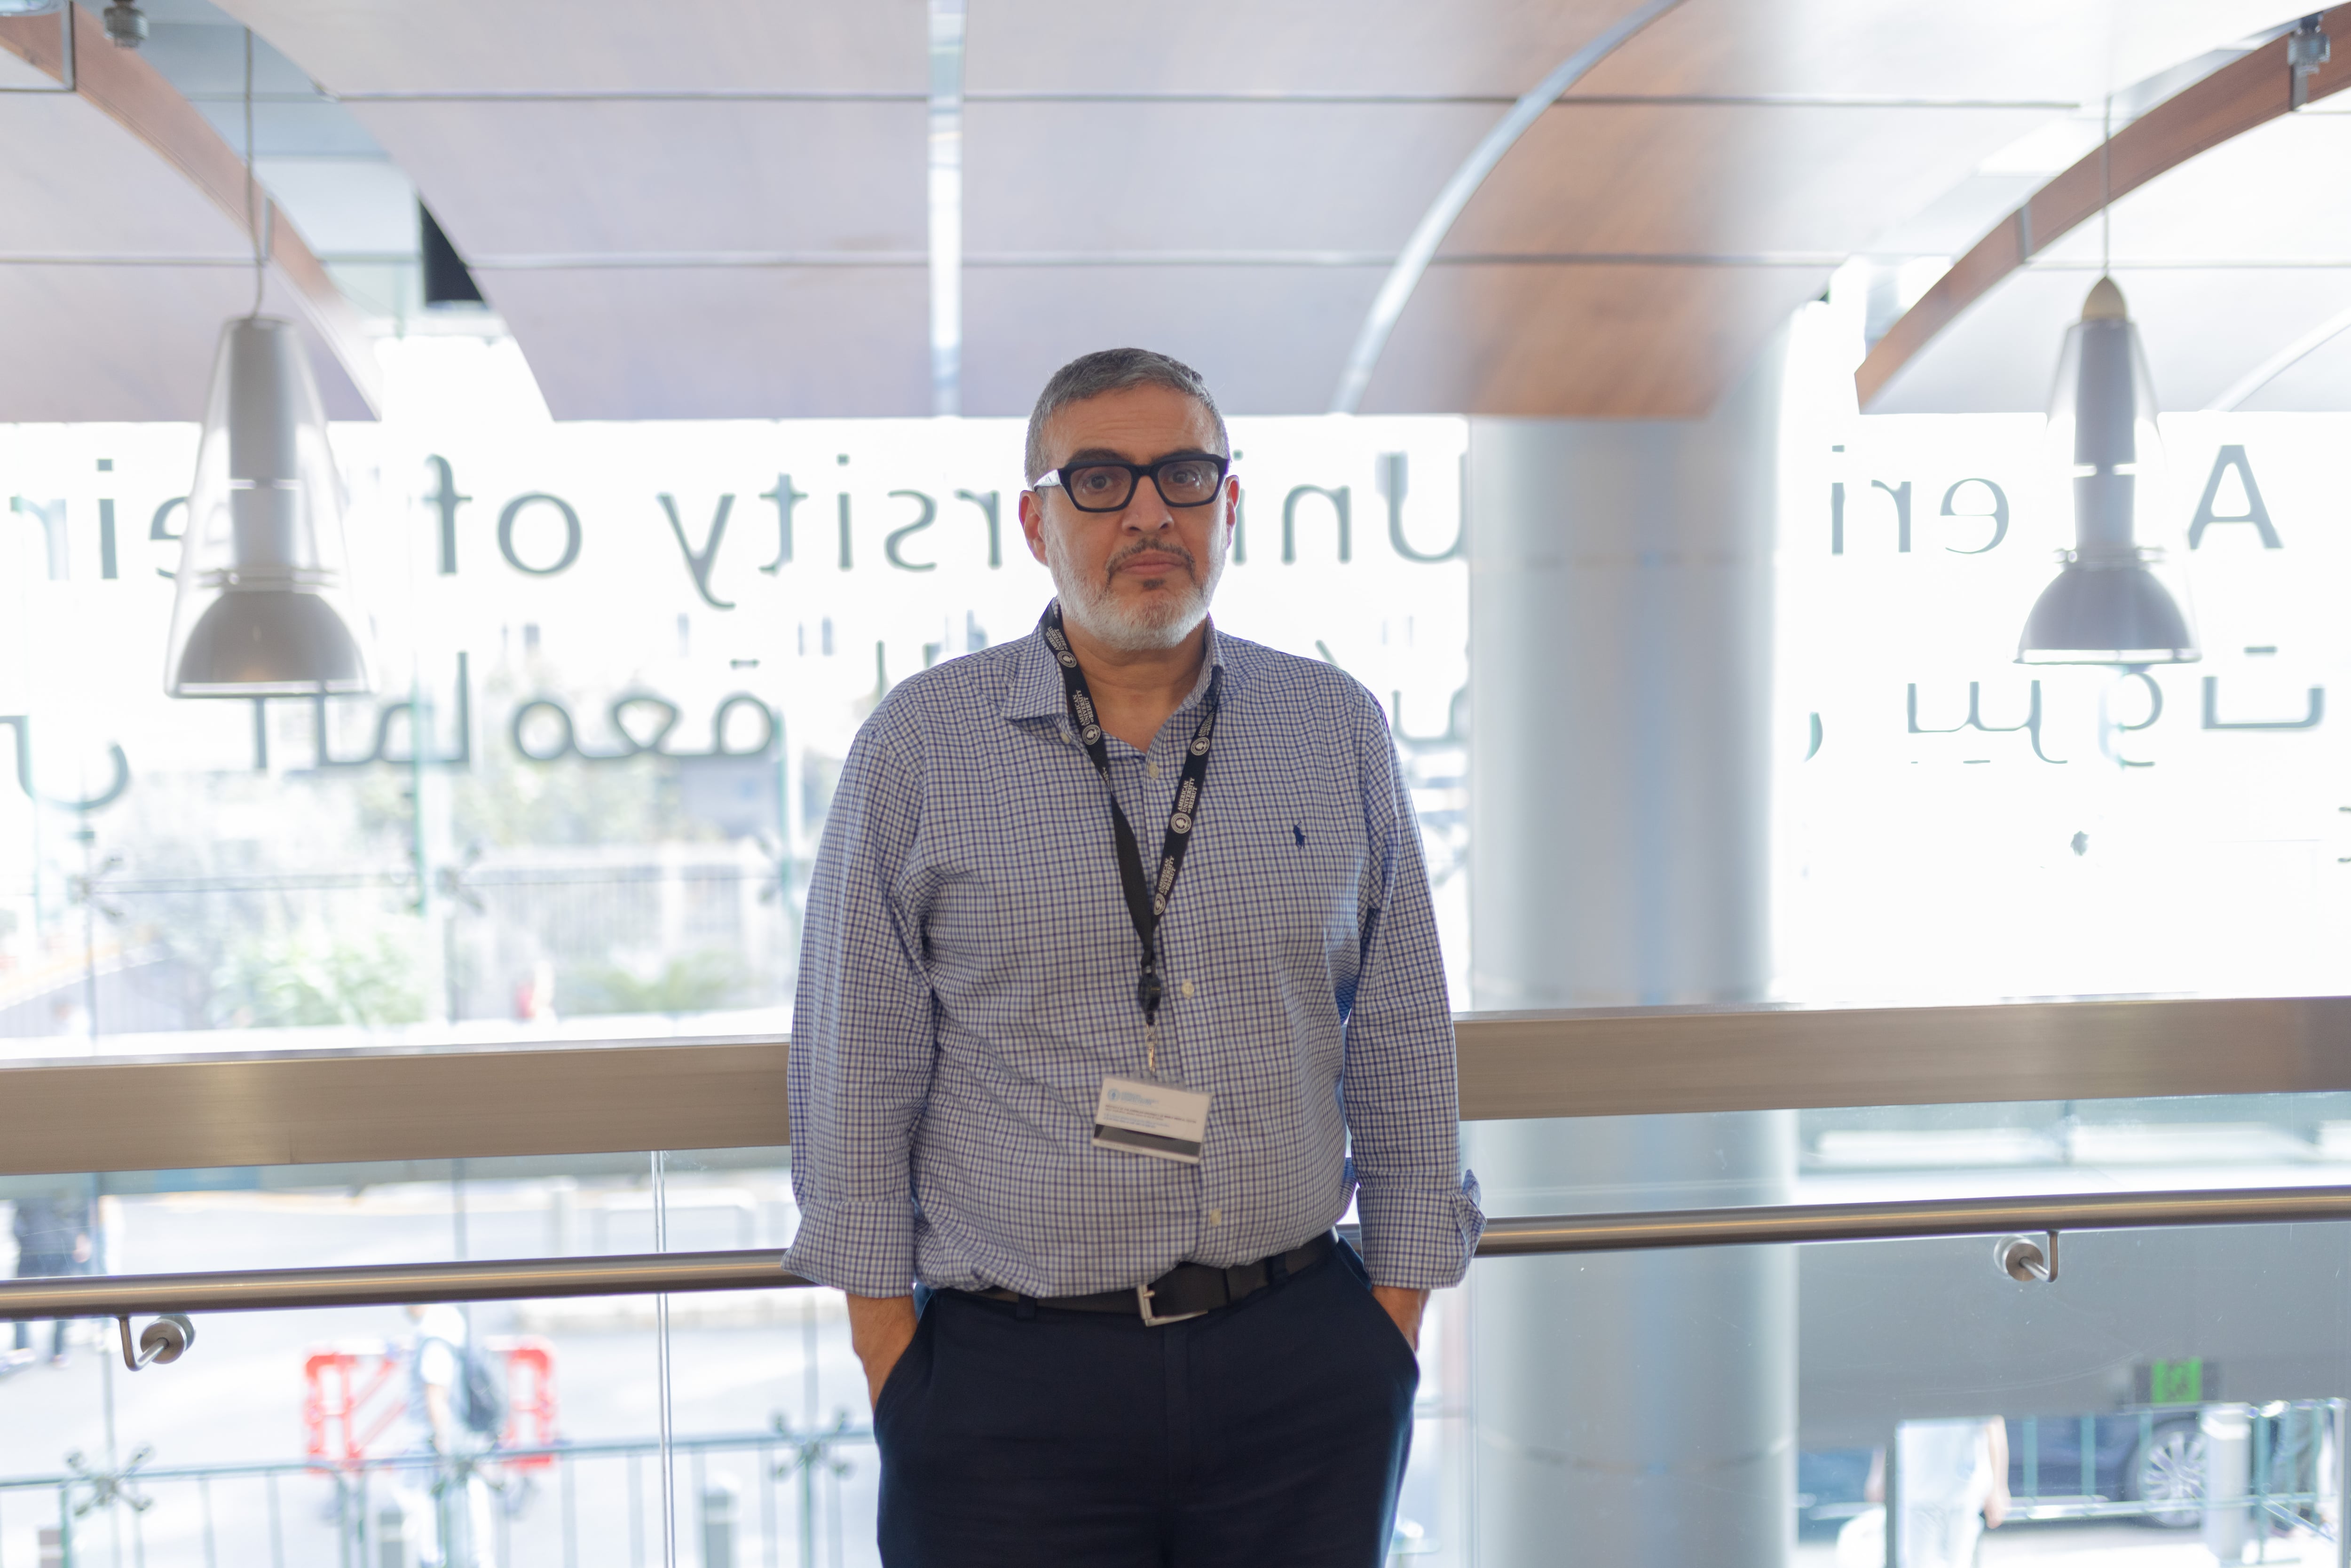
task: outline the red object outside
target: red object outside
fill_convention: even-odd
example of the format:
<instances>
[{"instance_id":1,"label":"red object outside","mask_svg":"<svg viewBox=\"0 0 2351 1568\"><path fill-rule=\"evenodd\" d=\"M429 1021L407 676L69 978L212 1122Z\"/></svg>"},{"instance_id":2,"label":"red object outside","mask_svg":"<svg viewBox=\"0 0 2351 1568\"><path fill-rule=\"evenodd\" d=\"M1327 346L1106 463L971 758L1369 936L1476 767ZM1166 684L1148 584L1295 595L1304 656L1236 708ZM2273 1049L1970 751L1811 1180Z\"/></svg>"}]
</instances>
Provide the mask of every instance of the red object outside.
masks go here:
<instances>
[{"instance_id":1,"label":"red object outside","mask_svg":"<svg viewBox=\"0 0 2351 1568\"><path fill-rule=\"evenodd\" d=\"M383 1457L376 1445L401 1418L407 1400L405 1347L378 1343L366 1346L315 1350L306 1358L304 1416L307 1457L344 1469L358 1469L371 1457ZM501 1360L508 1414L497 1447L545 1448L556 1444L557 1398L552 1345L538 1336L487 1337L482 1348ZM538 1469L553 1465L553 1455L534 1455L504 1461L512 1469Z\"/></svg>"}]
</instances>

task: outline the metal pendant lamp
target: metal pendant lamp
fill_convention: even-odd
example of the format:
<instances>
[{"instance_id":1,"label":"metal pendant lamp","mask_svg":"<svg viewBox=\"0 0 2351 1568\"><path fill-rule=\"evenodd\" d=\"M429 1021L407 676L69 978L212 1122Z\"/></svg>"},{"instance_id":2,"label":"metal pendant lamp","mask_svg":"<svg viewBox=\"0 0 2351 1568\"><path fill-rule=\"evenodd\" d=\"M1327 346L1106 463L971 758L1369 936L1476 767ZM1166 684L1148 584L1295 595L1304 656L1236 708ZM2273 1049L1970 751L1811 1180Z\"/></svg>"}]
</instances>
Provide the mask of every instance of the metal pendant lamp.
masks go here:
<instances>
[{"instance_id":1,"label":"metal pendant lamp","mask_svg":"<svg viewBox=\"0 0 2351 1568\"><path fill-rule=\"evenodd\" d=\"M2160 452L2152 386L2144 352L2121 292L2110 277L2102 277L2089 293L2080 321L2067 330L2050 413L2050 441L2070 477L2076 544L2061 555L2062 570L2032 608L2020 642L2019 663L2134 665L2195 662L2200 655L2188 614L2154 570L2162 553L2136 541L2136 504L2142 491L2152 492Z\"/></svg>"},{"instance_id":2,"label":"metal pendant lamp","mask_svg":"<svg viewBox=\"0 0 2351 1568\"><path fill-rule=\"evenodd\" d=\"M256 310L225 325L216 354L188 507L166 664L166 690L176 698L366 693L372 686L365 648L354 628L367 625L350 592L343 522L346 497L330 451L323 407L302 338L293 322L260 315L264 226L256 222ZM251 170L252 41L247 33L246 63L248 216L256 215L257 194Z\"/></svg>"},{"instance_id":3,"label":"metal pendant lamp","mask_svg":"<svg viewBox=\"0 0 2351 1568\"><path fill-rule=\"evenodd\" d=\"M329 450L321 402L300 335L289 320L255 316L230 321L222 332L188 509L167 665L167 690L182 697L360 693L372 687L345 585L342 487Z\"/></svg>"}]
</instances>

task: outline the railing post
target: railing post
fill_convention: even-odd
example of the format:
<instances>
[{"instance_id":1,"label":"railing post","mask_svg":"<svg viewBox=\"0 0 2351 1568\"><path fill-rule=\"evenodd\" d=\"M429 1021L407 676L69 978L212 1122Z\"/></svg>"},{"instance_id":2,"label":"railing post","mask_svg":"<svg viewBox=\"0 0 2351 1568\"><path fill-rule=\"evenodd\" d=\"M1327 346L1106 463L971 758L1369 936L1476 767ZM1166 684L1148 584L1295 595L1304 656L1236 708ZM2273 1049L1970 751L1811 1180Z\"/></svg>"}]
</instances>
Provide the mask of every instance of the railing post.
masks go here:
<instances>
[{"instance_id":1,"label":"railing post","mask_svg":"<svg viewBox=\"0 0 2351 1568\"><path fill-rule=\"evenodd\" d=\"M2270 1532L2269 1494L2273 1490L2270 1473L2273 1457L2269 1420L2256 1413L2252 1423L2252 1491L2255 1500L2251 1517L2254 1541L2265 1542Z\"/></svg>"},{"instance_id":2,"label":"railing post","mask_svg":"<svg viewBox=\"0 0 2351 1568\"><path fill-rule=\"evenodd\" d=\"M2331 1479L2335 1490L2335 1556L2337 1568L2351 1568L2351 1400L2338 1398L2328 1402L2335 1435L2335 1474L2317 1482L2320 1486Z\"/></svg>"},{"instance_id":3,"label":"railing post","mask_svg":"<svg viewBox=\"0 0 2351 1568\"><path fill-rule=\"evenodd\" d=\"M569 1456L559 1456L558 1459L560 1503L562 1568L579 1568L578 1542L578 1522L574 1464Z\"/></svg>"},{"instance_id":4,"label":"railing post","mask_svg":"<svg viewBox=\"0 0 2351 1568\"><path fill-rule=\"evenodd\" d=\"M1899 1462L1900 1426L1898 1421L1886 1441L1884 1464L1881 1473L1881 1489L1885 1516L1883 1568L1902 1568L1902 1516L1903 1478Z\"/></svg>"},{"instance_id":5,"label":"railing post","mask_svg":"<svg viewBox=\"0 0 2351 1568\"><path fill-rule=\"evenodd\" d=\"M702 1551L702 1568L737 1568L737 1499L736 1484L731 1477L722 1475L705 1481L700 1493Z\"/></svg>"},{"instance_id":6,"label":"railing post","mask_svg":"<svg viewBox=\"0 0 2351 1568\"><path fill-rule=\"evenodd\" d=\"M395 1496L379 1510L376 1516L376 1568L409 1568L405 1511Z\"/></svg>"},{"instance_id":7,"label":"railing post","mask_svg":"<svg viewBox=\"0 0 2351 1568\"><path fill-rule=\"evenodd\" d=\"M2203 1543L2220 1563L2240 1563L2251 1537L2248 1498L2251 1454L2252 1412L2246 1406L2230 1405L2207 1407L2199 1416L2199 1427L2205 1441L2205 1504L2201 1531Z\"/></svg>"}]
</instances>

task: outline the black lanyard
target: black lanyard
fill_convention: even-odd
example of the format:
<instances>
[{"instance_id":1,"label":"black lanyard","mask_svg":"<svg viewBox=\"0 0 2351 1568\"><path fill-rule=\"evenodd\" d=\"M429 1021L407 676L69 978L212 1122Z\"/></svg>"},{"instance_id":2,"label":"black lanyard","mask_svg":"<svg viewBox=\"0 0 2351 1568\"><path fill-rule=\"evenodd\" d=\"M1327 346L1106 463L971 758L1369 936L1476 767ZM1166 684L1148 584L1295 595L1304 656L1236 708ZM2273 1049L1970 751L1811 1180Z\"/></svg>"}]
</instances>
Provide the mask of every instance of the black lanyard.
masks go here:
<instances>
[{"instance_id":1,"label":"black lanyard","mask_svg":"<svg viewBox=\"0 0 2351 1568\"><path fill-rule=\"evenodd\" d=\"M1220 701L1222 667L1213 667L1199 721L1189 744L1165 836L1156 878L1146 883L1135 834L1112 788L1106 743L1088 684L1063 631L1058 601L1047 607L1039 630L1060 664L1069 713L1084 747L1105 784L1122 883L1132 923L1142 944L1136 998L1144 1018L1151 1068L1155 1071L1156 1015L1165 991L1156 963L1155 936L1181 869L1203 797L1209 754Z\"/></svg>"}]
</instances>

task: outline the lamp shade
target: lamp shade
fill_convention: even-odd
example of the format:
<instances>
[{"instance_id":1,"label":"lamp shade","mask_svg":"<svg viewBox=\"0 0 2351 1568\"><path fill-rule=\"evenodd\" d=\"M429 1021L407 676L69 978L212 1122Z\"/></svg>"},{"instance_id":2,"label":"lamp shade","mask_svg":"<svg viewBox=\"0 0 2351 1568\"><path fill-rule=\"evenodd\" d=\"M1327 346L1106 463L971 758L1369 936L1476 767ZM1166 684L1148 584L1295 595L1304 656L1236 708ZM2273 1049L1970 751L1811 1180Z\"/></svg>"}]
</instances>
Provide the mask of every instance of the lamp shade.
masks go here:
<instances>
[{"instance_id":1,"label":"lamp shade","mask_svg":"<svg viewBox=\"0 0 2351 1568\"><path fill-rule=\"evenodd\" d=\"M2160 497L2162 450L2146 356L2119 287L2103 277L2090 292L2080 320L2067 331L2052 400L2048 436L2053 464L2064 474L2074 521L2075 546L2062 553L2059 577L2044 590L2027 618L2017 656L2022 663L2123 664L2192 662L2199 656L2189 619L2158 571L2162 552L2137 543L2137 508L2141 497Z\"/></svg>"},{"instance_id":2,"label":"lamp shade","mask_svg":"<svg viewBox=\"0 0 2351 1568\"><path fill-rule=\"evenodd\" d=\"M322 407L300 336L289 321L246 317L225 326L214 366L183 539L166 668L169 694L185 697L360 693L371 689L365 647L352 628L364 625L349 591L343 527L344 496L329 445Z\"/></svg>"}]
</instances>

